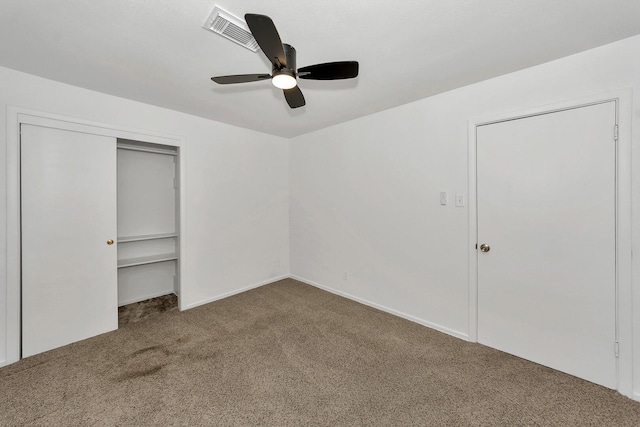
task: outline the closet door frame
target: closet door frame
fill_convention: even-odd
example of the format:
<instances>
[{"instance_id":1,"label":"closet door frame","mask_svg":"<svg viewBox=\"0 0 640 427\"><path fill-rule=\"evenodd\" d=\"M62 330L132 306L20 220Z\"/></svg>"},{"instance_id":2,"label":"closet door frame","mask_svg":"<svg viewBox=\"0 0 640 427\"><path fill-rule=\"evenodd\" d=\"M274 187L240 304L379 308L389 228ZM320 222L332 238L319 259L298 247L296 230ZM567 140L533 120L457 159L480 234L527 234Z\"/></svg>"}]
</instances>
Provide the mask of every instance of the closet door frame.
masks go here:
<instances>
[{"instance_id":1,"label":"closet door frame","mask_svg":"<svg viewBox=\"0 0 640 427\"><path fill-rule=\"evenodd\" d=\"M532 108L511 113L488 114L468 121L468 202L469 210L468 215L469 305L469 319L468 340L476 343L478 339L478 260L479 252L476 247L478 243L477 190L476 182L477 170L476 157L477 127L485 125L523 118L612 101L616 102L616 121L618 125L618 138L616 146L616 314L616 336L619 347L618 366L618 392L629 397L633 397L633 369L640 369L640 362L634 366L633 351L640 343L640 334L633 330L634 317L640 315L640 307L636 307L635 314L632 294L631 231L631 152L632 94L631 90L622 90L614 92L590 96Z\"/></svg>"},{"instance_id":2,"label":"closet door frame","mask_svg":"<svg viewBox=\"0 0 640 427\"><path fill-rule=\"evenodd\" d=\"M28 124L138 141L177 147L179 152L178 158L179 196L179 217L178 221L180 232L179 258L182 266L186 260L186 237L184 233L186 215L184 197L186 185L184 164L186 156L182 137L101 123L14 106L7 106L7 265L7 292L6 296L7 312L6 343L6 361L0 361L0 367L17 362L21 355L21 301L20 297L21 281L20 191L20 129L22 124ZM185 277L184 268L178 268L178 281L181 295ZM179 309L183 311L183 299L179 299L180 303Z\"/></svg>"}]
</instances>

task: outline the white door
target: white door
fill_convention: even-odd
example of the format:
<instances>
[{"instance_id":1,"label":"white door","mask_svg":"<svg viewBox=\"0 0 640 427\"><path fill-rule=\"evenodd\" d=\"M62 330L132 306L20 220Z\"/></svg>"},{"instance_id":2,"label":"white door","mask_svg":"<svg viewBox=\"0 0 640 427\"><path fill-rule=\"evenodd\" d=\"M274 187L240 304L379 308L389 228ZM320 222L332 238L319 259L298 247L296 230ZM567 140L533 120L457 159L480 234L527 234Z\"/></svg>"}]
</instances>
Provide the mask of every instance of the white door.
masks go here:
<instances>
[{"instance_id":1,"label":"white door","mask_svg":"<svg viewBox=\"0 0 640 427\"><path fill-rule=\"evenodd\" d=\"M23 124L21 130L22 310L22 358L109 331L117 329L117 257L115 244L108 245L107 241L116 238L116 142L114 138Z\"/></svg>"},{"instance_id":2,"label":"white door","mask_svg":"<svg viewBox=\"0 0 640 427\"><path fill-rule=\"evenodd\" d=\"M615 196L616 152L614 136L615 101L477 127L477 187L478 245L488 244L487 252L478 251L478 342L611 388L617 387L616 359L614 351L616 318L615 305L616 286L615 267Z\"/></svg>"}]
</instances>

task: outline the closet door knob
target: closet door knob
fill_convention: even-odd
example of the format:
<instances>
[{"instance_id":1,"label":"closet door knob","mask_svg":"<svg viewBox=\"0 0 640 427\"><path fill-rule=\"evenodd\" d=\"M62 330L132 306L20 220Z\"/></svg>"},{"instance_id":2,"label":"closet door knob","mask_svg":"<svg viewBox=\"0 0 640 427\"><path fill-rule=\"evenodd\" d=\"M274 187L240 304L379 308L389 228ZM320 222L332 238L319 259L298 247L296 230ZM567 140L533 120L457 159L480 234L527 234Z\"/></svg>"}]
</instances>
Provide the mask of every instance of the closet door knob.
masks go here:
<instances>
[{"instance_id":1,"label":"closet door knob","mask_svg":"<svg viewBox=\"0 0 640 427\"><path fill-rule=\"evenodd\" d=\"M107 245L112 245L114 242L114 240L110 239L106 241Z\"/></svg>"}]
</instances>

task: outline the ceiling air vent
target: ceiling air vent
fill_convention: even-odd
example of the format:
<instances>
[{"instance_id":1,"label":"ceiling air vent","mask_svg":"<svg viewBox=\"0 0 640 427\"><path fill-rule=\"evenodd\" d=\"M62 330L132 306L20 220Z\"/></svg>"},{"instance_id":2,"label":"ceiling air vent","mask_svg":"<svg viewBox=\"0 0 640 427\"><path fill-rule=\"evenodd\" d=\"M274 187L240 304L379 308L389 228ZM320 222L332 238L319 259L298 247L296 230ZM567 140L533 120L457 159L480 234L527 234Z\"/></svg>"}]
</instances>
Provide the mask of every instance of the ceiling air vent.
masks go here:
<instances>
[{"instance_id":1,"label":"ceiling air vent","mask_svg":"<svg viewBox=\"0 0 640 427\"><path fill-rule=\"evenodd\" d=\"M203 26L207 30L214 32L254 52L258 50L258 45L245 21L235 16L216 5Z\"/></svg>"}]
</instances>

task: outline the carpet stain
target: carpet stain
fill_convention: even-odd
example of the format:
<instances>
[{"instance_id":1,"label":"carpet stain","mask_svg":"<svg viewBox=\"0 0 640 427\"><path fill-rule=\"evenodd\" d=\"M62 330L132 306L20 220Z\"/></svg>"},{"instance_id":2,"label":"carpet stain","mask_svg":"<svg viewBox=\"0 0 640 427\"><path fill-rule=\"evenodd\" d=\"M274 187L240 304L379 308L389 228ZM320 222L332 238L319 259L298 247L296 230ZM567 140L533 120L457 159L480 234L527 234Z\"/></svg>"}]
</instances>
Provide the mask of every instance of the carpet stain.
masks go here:
<instances>
[{"instance_id":1,"label":"carpet stain","mask_svg":"<svg viewBox=\"0 0 640 427\"><path fill-rule=\"evenodd\" d=\"M184 336L186 337L181 337L176 340L175 342L179 344L183 344L187 343L191 341L191 337L189 336Z\"/></svg>"},{"instance_id":2,"label":"carpet stain","mask_svg":"<svg viewBox=\"0 0 640 427\"><path fill-rule=\"evenodd\" d=\"M212 352L201 352L194 351L183 354L185 355L183 356L191 360L198 361L207 361L214 360L218 358L219 358L219 353L221 353L216 351Z\"/></svg>"},{"instance_id":3,"label":"carpet stain","mask_svg":"<svg viewBox=\"0 0 640 427\"><path fill-rule=\"evenodd\" d=\"M130 354L130 356L134 357L140 355L150 352L154 351L158 351L163 353L168 356L171 352L163 346L161 345L155 345L153 346L147 347L136 351Z\"/></svg>"},{"instance_id":4,"label":"carpet stain","mask_svg":"<svg viewBox=\"0 0 640 427\"><path fill-rule=\"evenodd\" d=\"M153 298L139 302L126 305L118 308L118 322L119 328L129 324L156 317L164 312L177 311L178 305L178 298L173 294Z\"/></svg>"},{"instance_id":5,"label":"carpet stain","mask_svg":"<svg viewBox=\"0 0 640 427\"><path fill-rule=\"evenodd\" d=\"M155 374L159 372L162 368L167 365L158 365L144 370L128 372L116 378L116 381L121 382L132 380L138 378L147 377Z\"/></svg>"}]
</instances>

